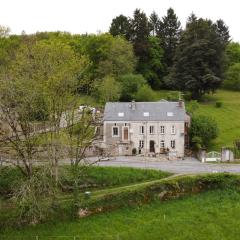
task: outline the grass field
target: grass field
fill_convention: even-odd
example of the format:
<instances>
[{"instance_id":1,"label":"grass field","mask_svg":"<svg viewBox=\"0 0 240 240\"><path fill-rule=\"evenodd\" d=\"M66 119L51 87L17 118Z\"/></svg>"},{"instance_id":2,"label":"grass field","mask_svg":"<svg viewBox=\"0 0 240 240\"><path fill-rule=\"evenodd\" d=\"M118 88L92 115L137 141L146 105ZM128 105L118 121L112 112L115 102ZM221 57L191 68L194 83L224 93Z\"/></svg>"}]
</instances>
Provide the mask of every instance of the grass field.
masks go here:
<instances>
[{"instance_id":1,"label":"grass field","mask_svg":"<svg viewBox=\"0 0 240 240\"><path fill-rule=\"evenodd\" d=\"M200 107L197 111L197 113L207 115L213 117L217 121L220 132L218 138L212 143L211 149L220 150L224 146L233 146L233 141L240 138L240 92L235 92L220 90L215 94L209 97L209 101L205 103L200 103ZM216 108L215 103L216 101L221 101L224 105L220 108Z\"/></svg>"},{"instance_id":2,"label":"grass field","mask_svg":"<svg viewBox=\"0 0 240 240\"><path fill-rule=\"evenodd\" d=\"M155 202L135 208L127 208L108 213L97 215L87 218L69 222L61 222L49 224L44 224L32 227L28 227L18 230L10 230L0 233L1 240L21 240L36 239L37 235L39 240L73 240L75 235L80 237L75 239L107 239L121 239L132 240L150 239L179 240L183 239L204 240L217 240L238 239L240 232L239 223L240 225L240 193L236 191L225 190L217 190L203 193L193 196L185 197L181 199L164 202Z\"/></svg>"}]
</instances>

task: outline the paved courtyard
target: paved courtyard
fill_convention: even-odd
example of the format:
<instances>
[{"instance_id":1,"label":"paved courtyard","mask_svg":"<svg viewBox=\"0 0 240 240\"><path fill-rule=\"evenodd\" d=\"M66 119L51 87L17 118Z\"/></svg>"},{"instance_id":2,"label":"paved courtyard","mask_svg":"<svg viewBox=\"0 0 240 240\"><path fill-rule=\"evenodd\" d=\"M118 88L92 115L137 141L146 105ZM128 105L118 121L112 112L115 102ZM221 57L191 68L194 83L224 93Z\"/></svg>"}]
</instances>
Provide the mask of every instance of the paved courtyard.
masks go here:
<instances>
[{"instance_id":1,"label":"paved courtyard","mask_svg":"<svg viewBox=\"0 0 240 240\"><path fill-rule=\"evenodd\" d=\"M240 173L240 164L220 163L202 163L197 160L193 158L186 158L183 160L158 160L157 158L135 157L127 157L123 156L121 157L111 158L110 160L97 163L97 165L102 166L120 166L131 167L142 168L157 169L174 173L182 173L180 174L189 173L204 173L225 172L229 172Z\"/></svg>"}]
</instances>

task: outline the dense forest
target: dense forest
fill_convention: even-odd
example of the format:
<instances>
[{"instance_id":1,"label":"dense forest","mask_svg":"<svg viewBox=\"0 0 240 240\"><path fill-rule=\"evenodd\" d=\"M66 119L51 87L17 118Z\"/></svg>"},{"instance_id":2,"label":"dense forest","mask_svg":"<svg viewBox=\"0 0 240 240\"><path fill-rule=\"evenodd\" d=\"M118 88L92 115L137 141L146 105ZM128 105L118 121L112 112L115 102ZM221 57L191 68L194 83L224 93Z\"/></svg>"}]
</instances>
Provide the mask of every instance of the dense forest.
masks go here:
<instances>
[{"instance_id":1,"label":"dense forest","mask_svg":"<svg viewBox=\"0 0 240 240\"><path fill-rule=\"evenodd\" d=\"M71 89L77 94L92 95L101 105L108 101L129 101L133 99L137 101L147 101L152 100L153 90L164 89L170 89L185 92L185 95L198 100L206 93L213 92L221 86L229 89L240 90L240 43L231 42L228 28L222 19L215 22L208 19L199 18L191 13L184 28L182 26L173 9L169 8L165 17L159 17L155 11L149 17L139 9L135 10L132 17L120 15L113 19L109 29L109 33L75 35L65 32L40 32L28 35L23 32L21 36L10 34L9 29L2 26L0 30L0 52L1 82L5 83L11 79L19 79L30 85L35 85L35 90L39 89L52 78L59 76L70 79L69 84L65 83L67 88L70 83L75 86ZM42 110L46 104L44 95L36 100L37 105L42 104Z\"/></svg>"}]
</instances>

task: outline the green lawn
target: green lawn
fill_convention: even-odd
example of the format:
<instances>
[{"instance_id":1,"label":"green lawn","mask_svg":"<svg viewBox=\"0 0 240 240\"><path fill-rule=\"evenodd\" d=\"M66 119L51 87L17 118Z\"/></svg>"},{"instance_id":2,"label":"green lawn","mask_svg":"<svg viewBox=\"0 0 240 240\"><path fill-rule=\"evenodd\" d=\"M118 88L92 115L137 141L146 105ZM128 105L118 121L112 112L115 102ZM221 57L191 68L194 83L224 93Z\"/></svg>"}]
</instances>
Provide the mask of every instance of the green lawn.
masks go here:
<instances>
[{"instance_id":1,"label":"green lawn","mask_svg":"<svg viewBox=\"0 0 240 240\"><path fill-rule=\"evenodd\" d=\"M214 240L237 239L240 233L239 223L240 225L240 193L236 191L224 190L217 190L203 193L193 196L185 197L181 199L164 202L154 202L151 204L133 208L127 208L108 213L97 215L87 218L69 222L60 222L27 227L17 230L10 230L0 233L0 239L18 240L22 239L26 240L31 239L36 239L35 236L39 236L39 240L56 239L67 240L74 239L73 236L80 236L76 239L137 239L150 239L179 240L183 239L204 240Z\"/></svg>"},{"instance_id":2,"label":"green lawn","mask_svg":"<svg viewBox=\"0 0 240 240\"><path fill-rule=\"evenodd\" d=\"M197 113L207 115L213 117L217 121L218 125L220 131L219 136L212 144L211 149L220 150L224 146L232 146L234 141L240 137L240 92L236 92L220 90L215 94L209 97L209 102L205 103L201 103ZM215 101L221 101L224 105L220 108L215 108Z\"/></svg>"}]
</instances>

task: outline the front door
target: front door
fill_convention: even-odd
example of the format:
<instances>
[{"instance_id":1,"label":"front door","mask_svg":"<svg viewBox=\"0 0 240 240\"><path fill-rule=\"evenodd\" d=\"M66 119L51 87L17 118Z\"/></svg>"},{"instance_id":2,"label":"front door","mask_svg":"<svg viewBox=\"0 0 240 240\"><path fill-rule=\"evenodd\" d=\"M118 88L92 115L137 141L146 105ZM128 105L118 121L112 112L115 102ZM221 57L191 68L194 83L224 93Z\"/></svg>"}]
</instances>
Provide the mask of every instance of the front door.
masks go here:
<instances>
[{"instance_id":1,"label":"front door","mask_svg":"<svg viewBox=\"0 0 240 240\"><path fill-rule=\"evenodd\" d=\"M150 142L150 152L156 153L155 152L155 143L152 139Z\"/></svg>"},{"instance_id":2,"label":"front door","mask_svg":"<svg viewBox=\"0 0 240 240\"><path fill-rule=\"evenodd\" d=\"M124 127L123 135L123 139L124 141L128 141L128 127Z\"/></svg>"}]
</instances>

